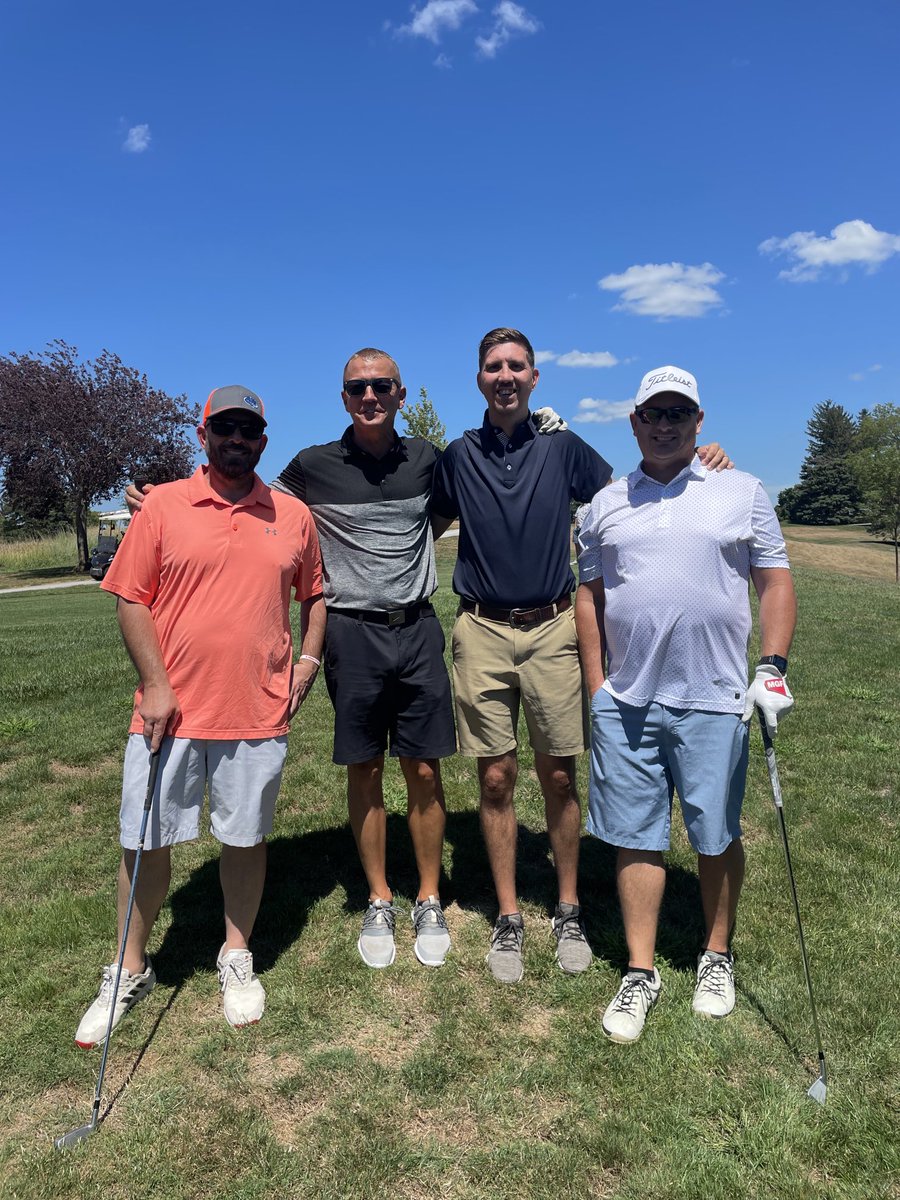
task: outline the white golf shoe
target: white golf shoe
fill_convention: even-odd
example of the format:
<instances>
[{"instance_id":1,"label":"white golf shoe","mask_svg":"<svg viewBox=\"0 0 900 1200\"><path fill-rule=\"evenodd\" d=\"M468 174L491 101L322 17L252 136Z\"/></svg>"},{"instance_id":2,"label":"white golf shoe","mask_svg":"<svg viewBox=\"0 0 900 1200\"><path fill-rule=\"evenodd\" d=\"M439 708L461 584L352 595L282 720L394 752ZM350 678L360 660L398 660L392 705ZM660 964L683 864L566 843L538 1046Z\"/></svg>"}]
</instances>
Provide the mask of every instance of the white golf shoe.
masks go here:
<instances>
[{"instance_id":1,"label":"white golf shoe","mask_svg":"<svg viewBox=\"0 0 900 1200\"><path fill-rule=\"evenodd\" d=\"M253 955L248 949L233 949L226 952L223 945L217 960L218 977L223 999L223 1011L229 1025L236 1027L257 1023L263 1014L265 1003L265 991L253 969Z\"/></svg>"},{"instance_id":2,"label":"white golf shoe","mask_svg":"<svg viewBox=\"0 0 900 1200\"><path fill-rule=\"evenodd\" d=\"M730 1014L735 1005L735 990L733 957L730 952L726 954L708 950L701 953L698 958L697 979L692 1005L693 1011L698 1015L711 1018L721 1018Z\"/></svg>"},{"instance_id":3,"label":"white golf shoe","mask_svg":"<svg viewBox=\"0 0 900 1200\"><path fill-rule=\"evenodd\" d=\"M649 1010L658 998L661 988L661 981L658 971L654 968L652 979L648 979L643 972L628 971L623 977L618 992L606 1009L602 1021L602 1028L610 1039L618 1043L631 1043L640 1037Z\"/></svg>"},{"instance_id":4,"label":"white golf shoe","mask_svg":"<svg viewBox=\"0 0 900 1200\"><path fill-rule=\"evenodd\" d=\"M97 996L85 1013L80 1022L75 1035L75 1045L85 1049L104 1044L106 1039L118 963L103 966L101 983ZM143 972L131 973L123 967L116 999L112 1030L116 1027L126 1012L151 991L157 980L150 959L145 957L145 968Z\"/></svg>"}]
</instances>

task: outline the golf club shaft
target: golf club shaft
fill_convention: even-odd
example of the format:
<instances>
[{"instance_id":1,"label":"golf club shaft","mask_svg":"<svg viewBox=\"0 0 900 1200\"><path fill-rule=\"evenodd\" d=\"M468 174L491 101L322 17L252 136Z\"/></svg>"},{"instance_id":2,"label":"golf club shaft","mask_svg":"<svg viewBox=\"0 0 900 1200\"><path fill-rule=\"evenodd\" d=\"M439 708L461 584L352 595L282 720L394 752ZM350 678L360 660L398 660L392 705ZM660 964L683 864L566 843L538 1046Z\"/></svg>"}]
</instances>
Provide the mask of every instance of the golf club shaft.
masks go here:
<instances>
[{"instance_id":1,"label":"golf club shaft","mask_svg":"<svg viewBox=\"0 0 900 1200\"><path fill-rule=\"evenodd\" d=\"M137 883L147 827L160 766L160 748L151 754L147 789L144 804L138 842L122 933L116 974L109 1017L93 1104L91 1126L95 1128L98 1118L101 1096L117 1002L119 986L121 978Z\"/></svg>"},{"instance_id":2,"label":"golf club shaft","mask_svg":"<svg viewBox=\"0 0 900 1200\"><path fill-rule=\"evenodd\" d=\"M770 780L774 804L779 818L779 826L793 901L806 984L809 998L818 1053L819 1068L822 1081L826 1081L824 1048L821 1037L804 935L784 816L784 808L773 742L768 732L762 712L758 711L763 743Z\"/></svg>"}]
</instances>

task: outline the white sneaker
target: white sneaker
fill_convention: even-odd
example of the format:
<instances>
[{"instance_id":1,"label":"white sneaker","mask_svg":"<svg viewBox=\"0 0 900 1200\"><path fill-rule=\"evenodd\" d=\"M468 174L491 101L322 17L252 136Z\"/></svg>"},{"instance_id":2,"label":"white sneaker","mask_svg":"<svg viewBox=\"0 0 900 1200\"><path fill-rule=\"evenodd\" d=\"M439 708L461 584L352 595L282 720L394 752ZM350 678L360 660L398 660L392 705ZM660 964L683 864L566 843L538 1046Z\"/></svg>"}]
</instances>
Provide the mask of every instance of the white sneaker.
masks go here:
<instances>
[{"instance_id":1,"label":"white sneaker","mask_svg":"<svg viewBox=\"0 0 900 1200\"><path fill-rule=\"evenodd\" d=\"M118 963L102 967L102 981L96 998L86 1011L80 1022L75 1035L75 1044L81 1048L91 1048L105 1043ZM128 1010L151 991L155 984L156 978L150 959L145 957L145 968L143 972L131 973L123 967L121 974L112 1027L114 1029Z\"/></svg>"},{"instance_id":2,"label":"white sneaker","mask_svg":"<svg viewBox=\"0 0 900 1200\"><path fill-rule=\"evenodd\" d=\"M658 971L654 969L652 979L648 980L644 974L630 971L625 974L616 995L605 1011L602 1021L602 1028L610 1039L618 1043L627 1043L635 1041L640 1037L649 1010L658 998L661 988L661 981Z\"/></svg>"},{"instance_id":3,"label":"white sneaker","mask_svg":"<svg viewBox=\"0 0 900 1200\"><path fill-rule=\"evenodd\" d=\"M358 950L363 960L368 966L378 969L386 968L394 963L396 950L394 936L396 913L392 903L381 899L369 900L358 941Z\"/></svg>"},{"instance_id":4,"label":"white sneaker","mask_svg":"<svg viewBox=\"0 0 900 1200\"><path fill-rule=\"evenodd\" d=\"M233 949L226 952L223 945L217 960L218 978L223 997L223 1009L226 1020L232 1028L257 1023L263 1014L265 1003L265 991L253 969L253 955L248 949Z\"/></svg>"},{"instance_id":5,"label":"white sneaker","mask_svg":"<svg viewBox=\"0 0 900 1200\"><path fill-rule=\"evenodd\" d=\"M691 1007L696 1014L711 1018L721 1018L731 1013L735 1005L735 990L733 957L730 951L726 954L707 950L698 955L697 980Z\"/></svg>"},{"instance_id":6,"label":"white sneaker","mask_svg":"<svg viewBox=\"0 0 900 1200\"><path fill-rule=\"evenodd\" d=\"M447 925L439 899L430 895L425 901L416 901L411 913L411 918L416 935L414 949L416 957L422 965L439 967L443 965L451 946L451 941Z\"/></svg>"}]
</instances>

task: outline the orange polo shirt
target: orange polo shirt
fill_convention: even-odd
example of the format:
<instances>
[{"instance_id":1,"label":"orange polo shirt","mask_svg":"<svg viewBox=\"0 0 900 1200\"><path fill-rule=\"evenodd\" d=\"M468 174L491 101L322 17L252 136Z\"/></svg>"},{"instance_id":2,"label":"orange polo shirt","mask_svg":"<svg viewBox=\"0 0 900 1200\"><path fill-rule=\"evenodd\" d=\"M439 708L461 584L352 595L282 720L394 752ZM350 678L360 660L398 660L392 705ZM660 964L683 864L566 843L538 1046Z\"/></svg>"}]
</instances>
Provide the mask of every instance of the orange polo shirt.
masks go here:
<instances>
[{"instance_id":1,"label":"orange polo shirt","mask_svg":"<svg viewBox=\"0 0 900 1200\"><path fill-rule=\"evenodd\" d=\"M268 489L257 476L250 494L233 505L210 490L206 466L200 466L191 478L155 487L134 517L101 587L123 599L149 606L168 676L183 711L169 731L178 737L221 740L271 738L286 733L292 654L289 612L292 588L297 601L312 598L322 592L321 561L314 523L306 505L293 497ZM143 722L137 711L144 689L137 689L130 732L143 733Z\"/></svg>"}]
</instances>

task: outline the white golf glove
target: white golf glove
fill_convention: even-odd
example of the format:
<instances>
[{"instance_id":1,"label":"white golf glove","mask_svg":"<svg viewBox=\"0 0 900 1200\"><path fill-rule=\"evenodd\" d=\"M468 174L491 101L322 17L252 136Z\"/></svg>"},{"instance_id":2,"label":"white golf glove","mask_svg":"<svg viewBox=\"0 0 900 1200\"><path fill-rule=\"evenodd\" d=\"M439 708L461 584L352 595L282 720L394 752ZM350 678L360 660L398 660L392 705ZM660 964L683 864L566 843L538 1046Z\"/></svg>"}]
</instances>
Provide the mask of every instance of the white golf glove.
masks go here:
<instances>
[{"instance_id":1,"label":"white golf glove","mask_svg":"<svg viewBox=\"0 0 900 1200\"><path fill-rule=\"evenodd\" d=\"M785 679L774 665L770 664L757 665L755 675L745 695L745 705L742 718L744 722L750 722L755 708L759 708L763 716L768 734L772 739L776 736L779 722L794 707L794 700Z\"/></svg>"},{"instance_id":2,"label":"white golf glove","mask_svg":"<svg viewBox=\"0 0 900 1200\"><path fill-rule=\"evenodd\" d=\"M535 420L539 434L551 434L569 429L567 423L552 407L546 406L533 411L532 415Z\"/></svg>"}]
</instances>

